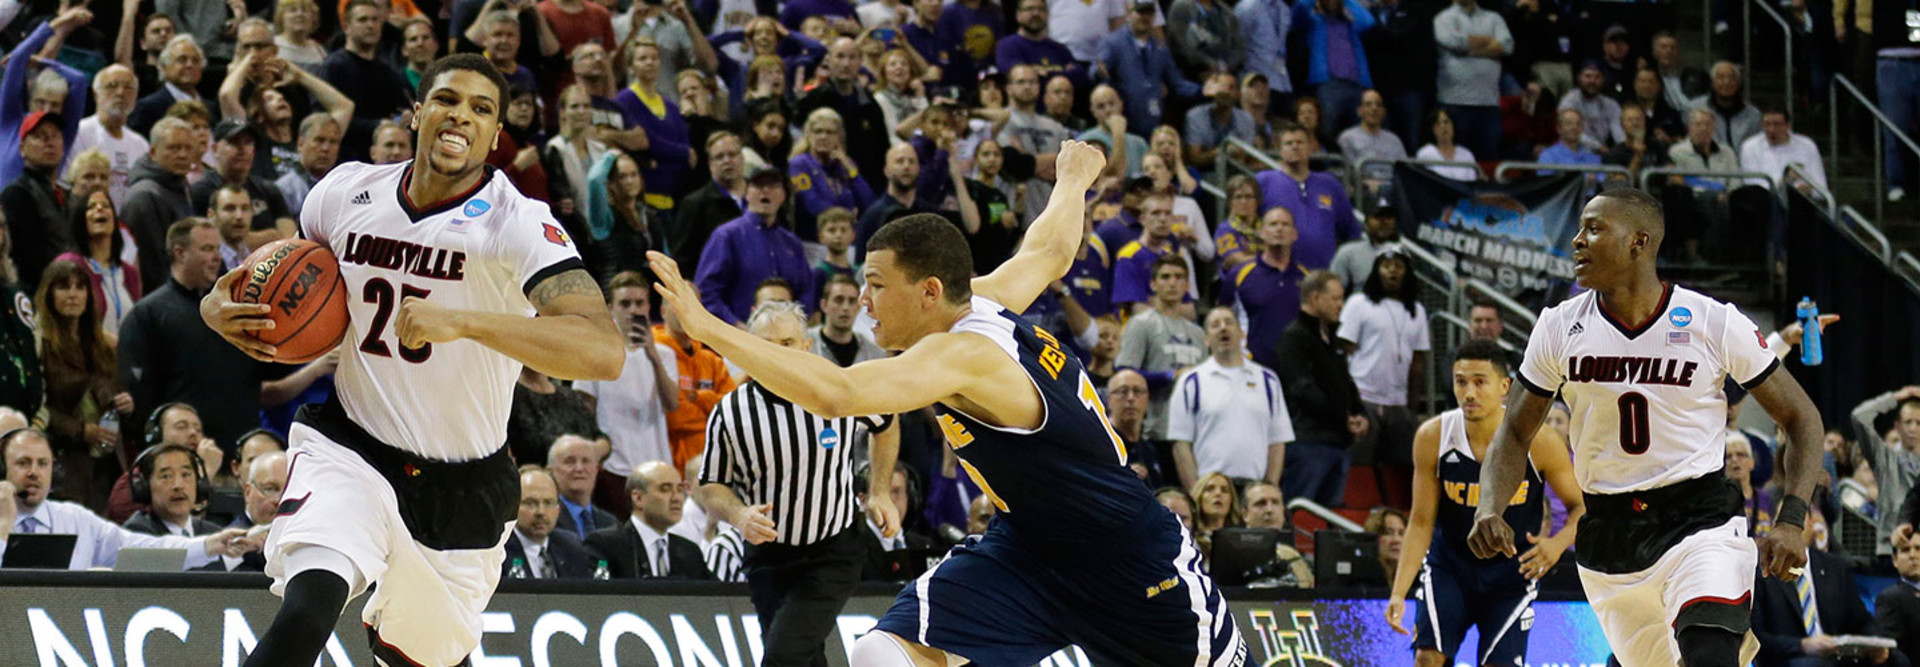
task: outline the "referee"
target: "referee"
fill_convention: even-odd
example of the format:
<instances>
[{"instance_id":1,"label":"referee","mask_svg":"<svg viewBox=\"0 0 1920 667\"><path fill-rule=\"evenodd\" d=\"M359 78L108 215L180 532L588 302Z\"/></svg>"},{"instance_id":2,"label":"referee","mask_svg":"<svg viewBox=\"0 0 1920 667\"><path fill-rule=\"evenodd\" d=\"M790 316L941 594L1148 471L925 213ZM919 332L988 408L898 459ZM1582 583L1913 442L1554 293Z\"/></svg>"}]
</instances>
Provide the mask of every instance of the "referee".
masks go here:
<instances>
[{"instance_id":1,"label":"referee","mask_svg":"<svg viewBox=\"0 0 1920 667\"><path fill-rule=\"evenodd\" d=\"M853 483L856 467L852 452L857 430L871 434L872 479L882 481L869 491L867 513L889 538L898 535L900 518L887 489L898 454L898 432L889 416L824 418L811 414L751 381L722 398L709 417L698 493L701 506L730 521L747 541L744 564L754 606L763 623L764 666L826 666L824 643L860 578L865 555ZM763 339L804 352L812 352L804 314L795 302L767 302L754 311L748 321L750 331Z\"/></svg>"}]
</instances>

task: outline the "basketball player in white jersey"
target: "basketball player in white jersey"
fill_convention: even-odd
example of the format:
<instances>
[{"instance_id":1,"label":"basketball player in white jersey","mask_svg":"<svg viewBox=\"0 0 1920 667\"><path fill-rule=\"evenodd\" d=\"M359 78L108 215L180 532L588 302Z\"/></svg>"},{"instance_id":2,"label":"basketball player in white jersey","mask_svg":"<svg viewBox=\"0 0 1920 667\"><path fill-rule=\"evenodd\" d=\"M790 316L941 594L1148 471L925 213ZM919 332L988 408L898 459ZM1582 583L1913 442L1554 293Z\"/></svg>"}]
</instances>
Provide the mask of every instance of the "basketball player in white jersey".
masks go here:
<instances>
[{"instance_id":1,"label":"basketball player in white jersey","mask_svg":"<svg viewBox=\"0 0 1920 667\"><path fill-rule=\"evenodd\" d=\"M1570 407L1575 473L1587 501L1576 557L1584 590L1622 667L1728 667L1747 664L1758 647L1748 631L1756 559L1763 574L1793 580L1806 560L1806 506L1820 470L1822 419L1800 385L1783 369L1756 325L1733 306L1661 281L1654 268L1665 227L1658 201L1637 189L1603 191L1586 205L1572 245L1576 279L1590 290L1543 312L1533 332L1506 414L1482 471L1479 503L1469 541L1477 557L1514 554L1513 532L1501 516L1526 469L1527 441L1537 432L1557 392ZM1771 532L1757 544L1746 532L1741 493L1721 471L1727 404L1721 387L1728 376L1746 388L1786 433L1782 498Z\"/></svg>"},{"instance_id":2,"label":"basketball player in white jersey","mask_svg":"<svg viewBox=\"0 0 1920 667\"><path fill-rule=\"evenodd\" d=\"M481 639L481 615L499 579L504 541L515 520L520 488L504 442L514 386L523 364L556 378L616 379L625 351L597 285L585 270L572 242L542 203L527 198L484 161L498 140L506 84L488 60L471 53L438 60L423 75L411 125L417 131L413 161L389 165L342 164L317 183L301 211L301 233L337 255L350 314L332 402L303 407L290 433L289 480L267 539L268 572L285 601L246 664L253 667L314 664L347 600L379 582L363 614L374 656L384 665L464 665ZM231 343L262 359L274 349L243 334L272 326L263 317L269 306L234 303L226 296L239 271L224 276L202 302L203 317Z\"/></svg>"}]
</instances>

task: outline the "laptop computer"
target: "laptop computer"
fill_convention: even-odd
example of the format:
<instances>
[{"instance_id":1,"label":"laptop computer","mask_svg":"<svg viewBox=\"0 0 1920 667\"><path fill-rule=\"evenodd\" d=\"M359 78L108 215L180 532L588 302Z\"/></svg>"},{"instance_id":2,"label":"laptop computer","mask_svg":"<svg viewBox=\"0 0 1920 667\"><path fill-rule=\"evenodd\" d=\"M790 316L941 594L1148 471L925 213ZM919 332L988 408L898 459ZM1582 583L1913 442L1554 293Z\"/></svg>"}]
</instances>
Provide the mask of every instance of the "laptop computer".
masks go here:
<instances>
[{"instance_id":1,"label":"laptop computer","mask_svg":"<svg viewBox=\"0 0 1920 667\"><path fill-rule=\"evenodd\" d=\"M1273 529L1234 527L1218 528L1212 536L1211 572L1217 584L1227 586L1245 585L1255 571L1271 564L1276 558L1276 546L1281 543L1281 532Z\"/></svg>"},{"instance_id":2,"label":"laptop computer","mask_svg":"<svg viewBox=\"0 0 1920 667\"><path fill-rule=\"evenodd\" d=\"M77 539L74 534L16 533L9 536L4 559L0 561L0 568L69 569Z\"/></svg>"},{"instance_id":3,"label":"laptop computer","mask_svg":"<svg viewBox=\"0 0 1920 667\"><path fill-rule=\"evenodd\" d=\"M1370 533L1328 529L1315 532L1315 587L1333 587L1386 585L1386 577L1378 557L1379 537Z\"/></svg>"},{"instance_id":4,"label":"laptop computer","mask_svg":"<svg viewBox=\"0 0 1920 667\"><path fill-rule=\"evenodd\" d=\"M185 568L187 549L153 548L124 548L119 551L113 570L117 572L182 572Z\"/></svg>"}]
</instances>

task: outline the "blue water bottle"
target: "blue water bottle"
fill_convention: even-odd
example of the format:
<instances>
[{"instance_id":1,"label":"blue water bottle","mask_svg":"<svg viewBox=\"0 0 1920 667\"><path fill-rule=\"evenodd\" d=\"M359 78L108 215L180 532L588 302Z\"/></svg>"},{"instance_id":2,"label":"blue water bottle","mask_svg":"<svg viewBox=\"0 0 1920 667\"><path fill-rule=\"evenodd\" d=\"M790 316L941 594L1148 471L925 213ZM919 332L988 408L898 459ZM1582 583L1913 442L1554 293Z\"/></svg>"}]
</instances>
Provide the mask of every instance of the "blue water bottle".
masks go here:
<instances>
[{"instance_id":1,"label":"blue water bottle","mask_svg":"<svg viewBox=\"0 0 1920 667\"><path fill-rule=\"evenodd\" d=\"M1801 359L1804 366L1817 366L1823 362L1820 333L1819 314L1816 303L1809 297L1804 297L1797 305L1797 316L1803 328L1802 351Z\"/></svg>"}]
</instances>

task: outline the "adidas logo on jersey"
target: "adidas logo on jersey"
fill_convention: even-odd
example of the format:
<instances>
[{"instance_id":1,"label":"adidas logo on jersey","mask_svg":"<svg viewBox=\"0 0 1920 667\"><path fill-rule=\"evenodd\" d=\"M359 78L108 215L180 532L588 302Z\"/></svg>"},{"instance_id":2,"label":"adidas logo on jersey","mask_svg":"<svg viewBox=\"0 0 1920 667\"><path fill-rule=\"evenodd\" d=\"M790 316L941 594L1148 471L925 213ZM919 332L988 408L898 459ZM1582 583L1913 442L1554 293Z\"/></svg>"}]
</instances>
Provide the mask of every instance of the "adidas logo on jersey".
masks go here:
<instances>
[{"instance_id":1,"label":"adidas logo on jersey","mask_svg":"<svg viewBox=\"0 0 1920 667\"><path fill-rule=\"evenodd\" d=\"M1575 322L1569 330L1567 335L1570 336L1577 335L1584 332L1584 328L1583 324L1579 322Z\"/></svg>"},{"instance_id":2,"label":"adidas logo on jersey","mask_svg":"<svg viewBox=\"0 0 1920 667\"><path fill-rule=\"evenodd\" d=\"M350 199L350 203L357 205L364 205L371 204L371 198L368 191L363 190L352 198Z\"/></svg>"}]
</instances>

